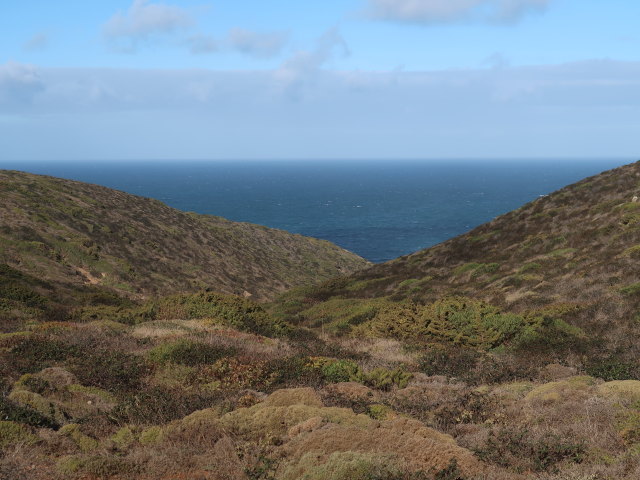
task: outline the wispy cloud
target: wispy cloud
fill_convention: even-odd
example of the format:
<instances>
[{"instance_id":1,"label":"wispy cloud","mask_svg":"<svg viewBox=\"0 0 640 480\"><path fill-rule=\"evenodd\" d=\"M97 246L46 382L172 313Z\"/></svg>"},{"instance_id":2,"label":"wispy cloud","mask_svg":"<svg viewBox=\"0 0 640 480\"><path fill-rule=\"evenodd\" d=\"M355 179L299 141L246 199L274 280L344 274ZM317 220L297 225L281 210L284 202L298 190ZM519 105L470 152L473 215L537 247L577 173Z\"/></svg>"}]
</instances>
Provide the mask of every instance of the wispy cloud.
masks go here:
<instances>
[{"instance_id":1,"label":"wispy cloud","mask_svg":"<svg viewBox=\"0 0 640 480\"><path fill-rule=\"evenodd\" d=\"M267 33L253 31L241 28L234 28L228 32L228 42L231 48L247 55L257 58L268 58L276 56L282 51L288 40L288 34L284 32L265 32Z\"/></svg>"},{"instance_id":2,"label":"wispy cloud","mask_svg":"<svg viewBox=\"0 0 640 480\"><path fill-rule=\"evenodd\" d=\"M0 105L12 107L20 107L31 103L35 95L44 89L44 83L40 76L39 70L35 66L22 64L14 62L9 62L0 66Z\"/></svg>"},{"instance_id":3,"label":"wispy cloud","mask_svg":"<svg viewBox=\"0 0 640 480\"><path fill-rule=\"evenodd\" d=\"M0 131L0 158L40 158L53 155L63 158L209 158L213 151L218 158L303 157L442 157L505 156L515 154L530 157L584 155L637 155L637 134L640 115L640 63L597 60L558 65L417 72L337 72L326 67L341 43L336 31L319 42L317 49L290 61L288 68L302 76L298 102L291 102L291 90L282 88L282 70L221 72L204 70L45 69L12 63L0 66L0 111L5 120Z\"/></svg>"},{"instance_id":4,"label":"wispy cloud","mask_svg":"<svg viewBox=\"0 0 640 480\"><path fill-rule=\"evenodd\" d=\"M23 45L23 50L30 52L37 51L45 49L48 45L49 41L49 36L43 32L39 32L34 35L26 41Z\"/></svg>"},{"instance_id":5,"label":"wispy cloud","mask_svg":"<svg viewBox=\"0 0 640 480\"><path fill-rule=\"evenodd\" d=\"M340 33L338 28L334 27L321 36L312 50L300 51L296 53L281 66L276 75L280 82L291 98L298 99L304 86L313 82L323 66L333 57L336 51L341 53L346 56L350 55L350 50L346 42Z\"/></svg>"},{"instance_id":6,"label":"wispy cloud","mask_svg":"<svg viewBox=\"0 0 640 480\"><path fill-rule=\"evenodd\" d=\"M512 23L531 13L538 13L544 11L553 0L368 0L368 14L372 17L377 19L410 23L425 24L450 23L464 21L471 21L497 23Z\"/></svg>"},{"instance_id":7,"label":"wispy cloud","mask_svg":"<svg viewBox=\"0 0 640 480\"><path fill-rule=\"evenodd\" d=\"M157 3L152 3L148 0L135 0L126 12L119 11L103 25L103 34L115 48L126 51L134 51L140 42L148 41L152 37L171 34L194 25L196 21L187 10L176 6Z\"/></svg>"}]
</instances>

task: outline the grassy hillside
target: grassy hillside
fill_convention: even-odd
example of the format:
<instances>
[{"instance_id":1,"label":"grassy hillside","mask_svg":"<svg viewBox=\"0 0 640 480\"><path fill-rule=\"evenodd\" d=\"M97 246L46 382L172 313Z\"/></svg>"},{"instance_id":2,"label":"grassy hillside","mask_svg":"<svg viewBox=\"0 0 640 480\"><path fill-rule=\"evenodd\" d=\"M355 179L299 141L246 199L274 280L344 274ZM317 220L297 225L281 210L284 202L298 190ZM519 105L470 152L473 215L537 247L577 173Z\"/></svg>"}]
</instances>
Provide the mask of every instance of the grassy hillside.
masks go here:
<instances>
[{"instance_id":1,"label":"grassy hillside","mask_svg":"<svg viewBox=\"0 0 640 480\"><path fill-rule=\"evenodd\" d=\"M271 311L288 321L341 336L368 336L394 338L409 342L453 344L483 351L526 351L526 358L535 359L536 354L584 365L609 358L623 366L623 370L637 370L640 353L635 334L640 320L640 201L633 199L640 196L640 161L589 178L532 202L458 237L426 250L360 271L350 276L332 280L317 287L294 290L282 296Z\"/></svg>"},{"instance_id":2,"label":"grassy hillside","mask_svg":"<svg viewBox=\"0 0 640 480\"><path fill-rule=\"evenodd\" d=\"M640 162L580 182L433 248L321 284L293 289L268 305L244 297L203 291L135 299L121 296L101 285L69 283L0 264L0 435L0 480L130 480L635 480L640 478L640 351L636 341L640 317L638 278L640 210L633 198L640 187Z\"/></svg>"},{"instance_id":3,"label":"grassy hillside","mask_svg":"<svg viewBox=\"0 0 640 480\"><path fill-rule=\"evenodd\" d=\"M350 273L367 265L365 260L328 242L250 224L233 222L217 217L181 212L155 200L135 196L94 185L13 171L0 171L0 262L41 280L57 285L66 284L75 287L86 285L104 287L135 298L208 288L218 292L248 295L260 300L271 298L278 293L295 286L312 284L337 275Z\"/></svg>"}]
</instances>

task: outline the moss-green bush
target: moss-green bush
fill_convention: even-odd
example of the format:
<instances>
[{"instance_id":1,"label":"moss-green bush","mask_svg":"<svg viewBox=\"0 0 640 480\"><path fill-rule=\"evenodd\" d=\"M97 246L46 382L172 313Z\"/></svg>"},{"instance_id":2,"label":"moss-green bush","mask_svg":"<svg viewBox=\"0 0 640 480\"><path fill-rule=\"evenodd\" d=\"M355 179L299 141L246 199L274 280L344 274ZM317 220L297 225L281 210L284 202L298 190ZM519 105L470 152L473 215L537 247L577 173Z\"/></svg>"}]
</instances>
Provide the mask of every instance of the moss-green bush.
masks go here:
<instances>
[{"instance_id":1,"label":"moss-green bush","mask_svg":"<svg viewBox=\"0 0 640 480\"><path fill-rule=\"evenodd\" d=\"M28 406L22 405L12 401L0 394L0 419L8 421L18 422L29 426L47 428L58 428L59 424L53 419Z\"/></svg>"},{"instance_id":2,"label":"moss-green bush","mask_svg":"<svg viewBox=\"0 0 640 480\"><path fill-rule=\"evenodd\" d=\"M281 336L289 334L292 328L283 321L270 317L260 305L244 298L207 292L202 292L197 294L187 295L175 295L152 301L148 308L154 312L154 319L162 320L183 319L209 319L213 322L232 327L241 330L268 336Z\"/></svg>"},{"instance_id":3,"label":"moss-green bush","mask_svg":"<svg viewBox=\"0 0 640 480\"><path fill-rule=\"evenodd\" d=\"M17 444L34 444L38 439L32 434L22 425L18 423L10 421L0 420L0 451Z\"/></svg>"},{"instance_id":4,"label":"moss-green bush","mask_svg":"<svg viewBox=\"0 0 640 480\"><path fill-rule=\"evenodd\" d=\"M362 381L362 373L359 367L355 362L348 360L336 360L334 361L330 361L324 364L321 368L322 374L327 382L334 383L353 381Z\"/></svg>"},{"instance_id":5,"label":"moss-green bush","mask_svg":"<svg viewBox=\"0 0 640 480\"><path fill-rule=\"evenodd\" d=\"M373 388L381 390L390 390L392 387L405 388L409 382L413 377L412 373L408 372L401 368L397 368L392 370L380 367L362 374L362 378L365 384Z\"/></svg>"},{"instance_id":6,"label":"moss-green bush","mask_svg":"<svg viewBox=\"0 0 640 480\"><path fill-rule=\"evenodd\" d=\"M298 480L302 478L306 480L398 480L404 476L393 459L375 454L347 451L349 452L334 452L323 461L323 457L316 452L305 453L296 464L286 466L281 476L282 480Z\"/></svg>"}]
</instances>

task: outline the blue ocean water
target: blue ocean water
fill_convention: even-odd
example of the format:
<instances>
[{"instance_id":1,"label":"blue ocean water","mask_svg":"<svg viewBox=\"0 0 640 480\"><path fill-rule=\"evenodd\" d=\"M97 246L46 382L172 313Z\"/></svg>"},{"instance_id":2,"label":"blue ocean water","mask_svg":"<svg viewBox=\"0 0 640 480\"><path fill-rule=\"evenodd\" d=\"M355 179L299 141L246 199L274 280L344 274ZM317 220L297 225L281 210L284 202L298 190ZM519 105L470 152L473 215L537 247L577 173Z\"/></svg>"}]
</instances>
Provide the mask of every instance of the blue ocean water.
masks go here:
<instances>
[{"instance_id":1,"label":"blue ocean water","mask_svg":"<svg viewBox=\"0 0 640 480\"><path fill-rule=\"evenodd\" d=\"M89 182L160 200L178 209L221 216L232 220L250 222L329 240L374 262L382 262L441 242L577 180L629 162L622 159L581 160L462 161L321 161L109 162L0 162L0 168L9 168Z\"/></svg>"}]
</instances>

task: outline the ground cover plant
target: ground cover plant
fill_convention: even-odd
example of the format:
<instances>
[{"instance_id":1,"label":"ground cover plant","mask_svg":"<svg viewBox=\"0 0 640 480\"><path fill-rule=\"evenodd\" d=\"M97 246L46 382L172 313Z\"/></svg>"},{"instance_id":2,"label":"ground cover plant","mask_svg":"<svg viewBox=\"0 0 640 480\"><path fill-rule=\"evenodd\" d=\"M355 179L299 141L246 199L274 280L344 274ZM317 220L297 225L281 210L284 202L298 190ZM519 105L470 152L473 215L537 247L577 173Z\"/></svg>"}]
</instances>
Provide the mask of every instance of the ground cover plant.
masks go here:
<instances>
[{"instance_id":1,"label":"ground cover plant","mask_svg":"<svg viewBox=\"0 0 640 480\"><path fill-rule=\"evenodd\" d=\"M16 264L0 264L0 480L23 479L408 480L628 480L640 478L640 358L636 341L640 307L636 293L639 232L632 192L640 189L640 164L633 164L564 189L448 243L359 273L293 289L270 304L206 289L143 297L105 284L61 283L33 275ZM102 254L88 245L85 255Z\"/></svg>"}]
</instances>

